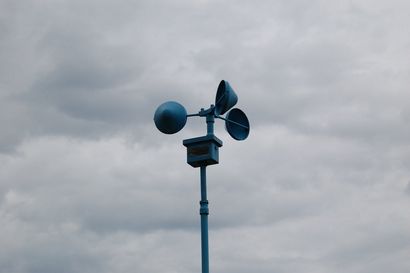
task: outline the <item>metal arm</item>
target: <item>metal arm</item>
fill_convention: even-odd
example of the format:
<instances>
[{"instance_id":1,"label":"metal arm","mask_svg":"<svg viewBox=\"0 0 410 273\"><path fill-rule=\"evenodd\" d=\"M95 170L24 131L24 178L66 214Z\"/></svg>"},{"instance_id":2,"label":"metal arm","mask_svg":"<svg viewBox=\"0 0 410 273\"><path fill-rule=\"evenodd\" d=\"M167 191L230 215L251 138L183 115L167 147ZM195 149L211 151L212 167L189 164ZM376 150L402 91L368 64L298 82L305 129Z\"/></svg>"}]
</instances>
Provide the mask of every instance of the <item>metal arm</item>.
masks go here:
<instances>
[{"instance_id":1,"label":"metal arm","mask_svg":"<svg viewBox=\"0 0 410 273\"><path fill-rule=\"evenodd\" d=\"M218 116L215 117L232 123L247 129L249 129L249 127L239 123L225 118L218 115Z\"/></svg>"}]
</instances>

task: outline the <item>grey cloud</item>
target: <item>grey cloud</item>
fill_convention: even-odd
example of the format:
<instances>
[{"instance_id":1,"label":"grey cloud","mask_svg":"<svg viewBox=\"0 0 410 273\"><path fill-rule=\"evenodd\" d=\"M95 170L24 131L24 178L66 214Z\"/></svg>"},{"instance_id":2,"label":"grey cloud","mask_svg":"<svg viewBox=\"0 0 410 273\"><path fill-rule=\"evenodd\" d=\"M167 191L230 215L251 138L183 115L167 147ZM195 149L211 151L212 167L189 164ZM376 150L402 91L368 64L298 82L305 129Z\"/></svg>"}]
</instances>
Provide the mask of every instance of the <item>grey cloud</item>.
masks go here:
<instances>
[{"instance_id":1,"label":"grey cloud","mask_svg":"<svg viewBox=\"0 0 410 273\"><path fill-rule=\"evenodd\" d=\"M204 119L191 118L180 134L162 135L153 125L152 116L157 106L167 100L180 101L191 114L212 103L220 79L229 80L239 96L238 107L246 112L251 122L251 135L245 142L236 142L225 132L222 120L216 120L216 134L225 142L220 151L220 165L208 167L211 263L212 270L223 272L407 272L408 232L409 222L404 208L408 207L409 156L408 59L407 11L409 5L402 1L363 1L352 3L245 1L125 1L89 1L1 1L0 6L0 127L0 245L0 269L9 272L87 272L191 272L200 270L199 258L198 171L187 166L182 140L205 133Z\"/></svg>"}]
</instances>

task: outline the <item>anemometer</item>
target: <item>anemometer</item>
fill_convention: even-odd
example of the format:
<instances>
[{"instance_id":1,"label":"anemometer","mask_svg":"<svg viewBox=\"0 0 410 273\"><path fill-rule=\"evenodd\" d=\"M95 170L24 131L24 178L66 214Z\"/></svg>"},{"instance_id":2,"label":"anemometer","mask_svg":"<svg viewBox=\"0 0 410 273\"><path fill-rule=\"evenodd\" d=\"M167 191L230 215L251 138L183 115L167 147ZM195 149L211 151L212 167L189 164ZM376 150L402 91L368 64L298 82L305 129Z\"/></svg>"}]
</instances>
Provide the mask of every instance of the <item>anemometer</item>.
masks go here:
<instances>
[{"instance_id":1,"label":"anemometer","mask_svg":"<svg viewBox=\"0 0 410 273\"><path fill-rule=\"evenodd\" d=\"M206 186L206 166L219 163L219 149L222 145L222 141L214 135L214 126L215 118L224 120L226 129L230 136L236 140L244 140L248 137L250 129L249 120L243 111L237 108L231 109L238 102L238 97L227 81L222 80L218 86L214 106L213 104L207 109L202 108L197 114L188 114L184 106L177 102L173 101L166 102L160 105L155 112L154 117L155 124L159 131L166 134L173 134L178 132L185 126L188 117L202 117L206 118L207 130L207 134L204 136L193 138L183 140L183 145L187 147L187 163L195 168L200 167L201 189L200 214L201 216L201 242L202 264L202 273L209 273L208 227L208 215L209 213ZM223 117L224 113L228 113Z\"/></svg>"}]
</instances>

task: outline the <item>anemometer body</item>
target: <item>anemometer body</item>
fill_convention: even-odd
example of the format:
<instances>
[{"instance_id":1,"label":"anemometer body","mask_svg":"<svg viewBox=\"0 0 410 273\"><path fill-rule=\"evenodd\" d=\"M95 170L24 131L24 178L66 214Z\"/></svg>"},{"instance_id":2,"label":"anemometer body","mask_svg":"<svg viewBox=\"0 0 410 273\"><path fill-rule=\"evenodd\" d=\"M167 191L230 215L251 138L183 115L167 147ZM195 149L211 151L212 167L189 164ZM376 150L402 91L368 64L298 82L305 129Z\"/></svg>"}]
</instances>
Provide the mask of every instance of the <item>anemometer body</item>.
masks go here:
<instances>
[{"instance_id":1,"label":"anemometer body","mask_svg":"<svg viewBox=\"0 0 410 273\"><path fill-rule=\"evenodd\" d=\"M184 107L180 103L173 101L169 101L162 104L158 107L154 115L154 122L159 131L166 134L173 134L178 132L185 126L188 117L205 117L207 126L207 135L183 140L183 145L187 147L187 163L195 168L200 167L201 197L200 205L201 225L201 243L202 273L209 273L208 223L208 216L209 212L208 205L206 185L206 166L219 163L219 149L222 145L222 141L214 135L214 126L215 118L221 119L225 121L225 127L229 134L236 140L244 140L248 137L250 129L249 121L244 112L237 108L230 110L238 101L238 97L227 81L222 80L218 87L215 100L215 105L211 105L208 109L201 109L197 114L188 114ZM227 113L225 117L220 116Z\"/></svg>"}]
</instances>

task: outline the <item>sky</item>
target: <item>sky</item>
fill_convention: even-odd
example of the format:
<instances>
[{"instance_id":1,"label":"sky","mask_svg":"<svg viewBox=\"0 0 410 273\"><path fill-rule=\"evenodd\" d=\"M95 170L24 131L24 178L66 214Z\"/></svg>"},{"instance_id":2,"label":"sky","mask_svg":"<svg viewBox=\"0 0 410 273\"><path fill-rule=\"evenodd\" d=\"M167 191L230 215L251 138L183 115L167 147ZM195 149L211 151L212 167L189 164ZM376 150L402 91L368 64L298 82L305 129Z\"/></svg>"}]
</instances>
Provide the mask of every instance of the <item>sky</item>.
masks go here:
<instances>
[{"instance_id":1,"label":"sky","mask_svg":"<svg viewBox=\"0 0 410 273\"><path fill-rule=\"evenodd\" d=\"M250 136L244 141L235 141L225 132L223 120L216 120L216 135L224 142L219 151L220 164L208 167L210 272L239 273L405 273L410 272L410 49L410 2L395 0L320 1L166 0L113 1L105 0L0 0L0 272L11 273L132 273L177 273L200 272L199 170L186 164L186 151L181 140L204 135L206 131L205 121L199 117L190 118L182 132L165 136L154 127L153 116L158 105L169 100L179 101L192 114L214 103L217 86L221 80L228 80L239 98L237 106L247 114L251 125Z\"/></svg>"}]
</instances>

